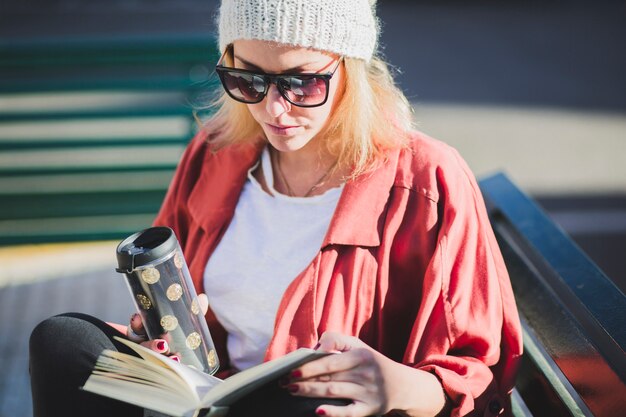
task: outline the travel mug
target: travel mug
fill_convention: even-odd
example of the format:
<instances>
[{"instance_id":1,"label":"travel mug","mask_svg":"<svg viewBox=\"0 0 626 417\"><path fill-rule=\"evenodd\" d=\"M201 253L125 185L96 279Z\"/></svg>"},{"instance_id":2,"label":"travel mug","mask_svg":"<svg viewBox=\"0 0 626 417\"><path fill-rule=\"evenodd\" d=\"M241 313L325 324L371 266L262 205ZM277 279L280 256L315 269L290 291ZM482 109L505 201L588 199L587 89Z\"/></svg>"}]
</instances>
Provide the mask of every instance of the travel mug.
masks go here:
<instances>
[{"instance_id":1,"label":"travel mug","mask_svg":"<svg viewBox=\"0 0 626 417\"><path fill-rule=\"evenodd\" d=\"M201 310L188 268L173 230L167 227L152 227L134 234L123 240L118 246L116 251L119 268L115 271L125 274L127 283L136 307L142 318L147 335L150 339L163 338L168 342L171 352L177 354L183 363L209 374L215 373L220 365L207 324Z\"/></svg>"}]
</instances>

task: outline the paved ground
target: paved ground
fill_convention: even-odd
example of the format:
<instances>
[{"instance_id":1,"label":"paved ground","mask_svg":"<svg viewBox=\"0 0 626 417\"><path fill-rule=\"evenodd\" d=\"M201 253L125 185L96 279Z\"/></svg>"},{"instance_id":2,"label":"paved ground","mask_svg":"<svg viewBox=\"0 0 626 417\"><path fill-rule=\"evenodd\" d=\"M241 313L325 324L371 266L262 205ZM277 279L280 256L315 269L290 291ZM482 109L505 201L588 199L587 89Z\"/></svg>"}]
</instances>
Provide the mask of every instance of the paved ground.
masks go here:
<instances>
[{"instance_id":1,"label":"paved ground","mask_svg":"<svg viewBox=\"0 0 626 417\"><path fill-rule=\"evenodd\" d=\"M591 239L598 253L615 252L614 270L622 276L626 266L624 256L626 230L626 162L626 54L622 53L626 35L626 4L622 1L538 1L420 2L380 0L380 14L384 22L383 42L388 59L403 70L398 80L414 103L421 129L458 147L478 175L505 167L515 181L524 188L548 198L565 194L584 198L575 207L589 205L588 195L608 196L608 203L589 206L595 217L581 222L581 211L572 210L571 199L548 202L561 222L589 239L600 229L610 233ZM113 272L112 242L93 244L0 249L0 410L0 417L25 417L31 415L27 367L27 342L30 331L41 319L65 311L78 310L111 320L126 321L132 308L121 277ZM215 1L183 0L178 1L64 0L58 2L5 0L0 5L0 44L45 36L123 36L131 34L211 32Z\"/></svg>"}]
</instances>

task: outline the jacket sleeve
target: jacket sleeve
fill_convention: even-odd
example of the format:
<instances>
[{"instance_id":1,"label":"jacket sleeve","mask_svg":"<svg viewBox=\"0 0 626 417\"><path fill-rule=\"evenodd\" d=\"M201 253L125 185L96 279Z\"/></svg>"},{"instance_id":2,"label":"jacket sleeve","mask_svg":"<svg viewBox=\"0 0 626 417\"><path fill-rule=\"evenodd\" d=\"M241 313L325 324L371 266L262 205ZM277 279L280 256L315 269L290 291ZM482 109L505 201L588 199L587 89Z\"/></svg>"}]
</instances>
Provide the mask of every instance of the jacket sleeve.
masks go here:
<instances>
[{"instance_id":1,"label":"jacket sleeve","mask_svg":"<svg viewBox=\"0 0 626 417\"><path fill-rule=\"evenodd\" d=\"M508 411L508 395L513 386L516 365L521 354L521 332L516 308L507 271L491 227L480 191L470 170L455 150L450 150L450 163L443 169L439 167L435 173L439 196L437 207L440 219L435 252L428 266L425 279L441 286L432 315L432 324L440 328L435 332L448 338L417 364L417 368L434 373L440 380L446 394L453 405L452 416L477 415L498 415L503 408Z\"/></svg>"}]
</instances>

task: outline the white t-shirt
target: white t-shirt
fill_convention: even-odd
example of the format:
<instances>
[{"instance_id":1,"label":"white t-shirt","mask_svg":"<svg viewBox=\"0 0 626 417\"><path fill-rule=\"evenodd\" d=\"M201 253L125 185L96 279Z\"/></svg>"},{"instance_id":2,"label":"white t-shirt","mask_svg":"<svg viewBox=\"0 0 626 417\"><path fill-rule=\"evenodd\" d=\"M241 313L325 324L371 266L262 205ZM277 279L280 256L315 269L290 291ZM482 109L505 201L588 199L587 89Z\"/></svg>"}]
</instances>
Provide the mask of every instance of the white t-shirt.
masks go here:
<instances>
[{"instance_id":1,"label":"white t-shirt","mask_svg":"<svg viewBox=\"0 0 626 417\"><path fill-rule=\"evenodd\" d=\"M276 313L284 292L288 286L310 263L319 251L344 186L333 188L321 195L304 198L286 196L275 191L269 150L265 148L260 161L267 186L273 195L266 193L252 174L257 165L250 169L233 218L226 232L206 265L204 276L205 289L211 308L228 333L227 346L231 363L235 368L242 370L261 363L273 332Z\"/></svg>"}]
</instances>

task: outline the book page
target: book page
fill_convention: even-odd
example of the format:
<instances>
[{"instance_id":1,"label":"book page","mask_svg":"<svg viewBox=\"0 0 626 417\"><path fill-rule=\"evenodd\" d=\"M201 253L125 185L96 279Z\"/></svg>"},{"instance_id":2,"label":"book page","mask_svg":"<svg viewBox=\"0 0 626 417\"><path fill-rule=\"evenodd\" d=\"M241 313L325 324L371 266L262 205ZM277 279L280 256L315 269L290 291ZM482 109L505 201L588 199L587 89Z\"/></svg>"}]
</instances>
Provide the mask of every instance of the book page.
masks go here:
<instances>
[{"instance_id":1,"label":"book page","mask_svg":"<svg viewBox=\"0 0 626 417\"><path fill-rule=\"evenodd\" d=\"M103 351L96 363L94 370L87 380L82 389L91 392L176 416L183 416L200 407L200 399L214 386L223 382L219 379L172 360L149 349L128 340L116 337L116 339L138 353L139 357L120 352L108 350Z\"/></svg>"},{"instance_id":2,"label":"book page","mask_svg":"<svg viewBox=\"0 0 626 417\"><path fill-rule=\"evenodd\" d=\"M188 414L190 409L195 409L197 406L187 401L177 393L172 393L154 386L137 384L136 382L124 381L120 380L115 384L111 384L111 379L97 375L91 375L83 388L84 390L132 404L144 408L157 410L172 416L183 416Z\"/></svg>"},{"instance_id":3,"label":"book page","mask_svg":"<svg viewBox=\"0 0 626 417\"><path fill-rule=\"evenodd\" d=\"M122 338L115 336L115 339L124 344L139 354L145 360L149 362L154 363L169 369L177 375L195 394L198 401L213 387L223 382L218 378L192 368L172 360L161 354L155 352L143 346Z\"/></svg>"}]
</instances>

